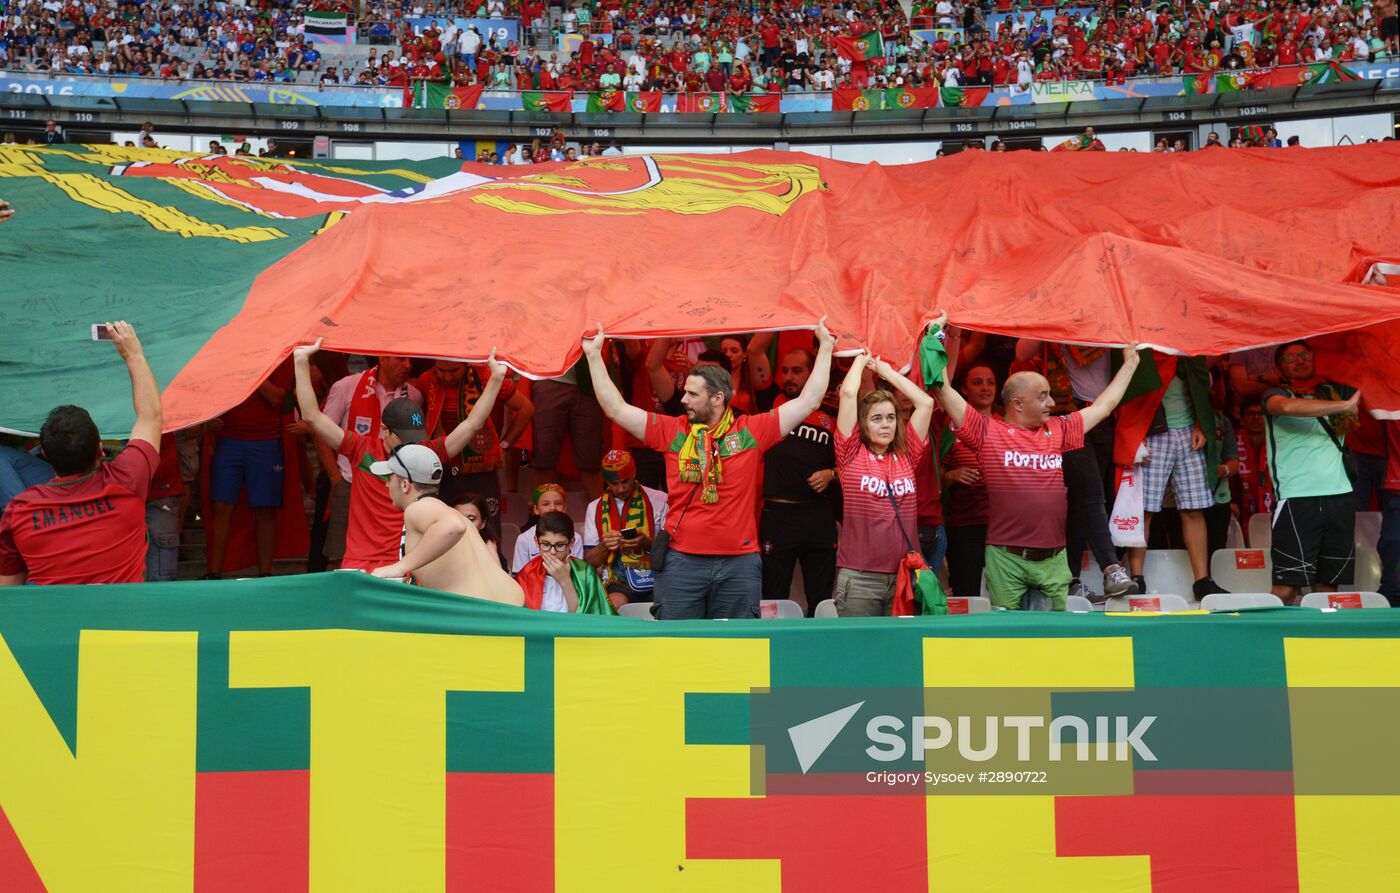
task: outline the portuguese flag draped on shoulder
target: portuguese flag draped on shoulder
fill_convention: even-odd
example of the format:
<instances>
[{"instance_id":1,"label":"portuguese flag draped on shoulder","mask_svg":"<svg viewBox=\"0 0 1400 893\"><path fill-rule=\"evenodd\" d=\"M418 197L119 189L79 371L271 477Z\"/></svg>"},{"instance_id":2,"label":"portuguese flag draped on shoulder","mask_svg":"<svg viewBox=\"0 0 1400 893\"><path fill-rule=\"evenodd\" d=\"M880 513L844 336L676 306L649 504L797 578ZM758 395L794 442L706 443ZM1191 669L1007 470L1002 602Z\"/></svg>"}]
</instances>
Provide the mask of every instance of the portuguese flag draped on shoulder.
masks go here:
<instances>
[{"instance_id":1,"label":"portuguese flag draped on shoulder","mask_svg":"<svg viewBox=\"0 0 1400 893\"><path fill-rule=\"evenodd\" d=\"M834 46L841 57L855 61L866 61L884 57L885 53L882 35L878 29L874 29L856 37L845 35L839 36L834 39Z\"/></svg>"},{"instance_id":2,"label":"portuguese flag draped on shoulder","mask_svg":"<svg viewBox=\"0 0 1400 893\"><path fill-rule=\"evenodd\" d=\"M551 91L547 92L533 91L526 91L521 94L523 109L529 111L564 112L572 112L573 91Z\"/></svg>"},{"instance_id":3,"label":"portuguese flag draped on shoulder","mask_svg":"<svg viewBox=\"0 0 1400 893\"><path fill-rule=\"evenodd\" d=\"M484 84L454 87L450 82L438 82L419 80L414 90L414 107L429 109L463 109L472 110L477 109L484 89Z\"/></svg>"}]
</instances>

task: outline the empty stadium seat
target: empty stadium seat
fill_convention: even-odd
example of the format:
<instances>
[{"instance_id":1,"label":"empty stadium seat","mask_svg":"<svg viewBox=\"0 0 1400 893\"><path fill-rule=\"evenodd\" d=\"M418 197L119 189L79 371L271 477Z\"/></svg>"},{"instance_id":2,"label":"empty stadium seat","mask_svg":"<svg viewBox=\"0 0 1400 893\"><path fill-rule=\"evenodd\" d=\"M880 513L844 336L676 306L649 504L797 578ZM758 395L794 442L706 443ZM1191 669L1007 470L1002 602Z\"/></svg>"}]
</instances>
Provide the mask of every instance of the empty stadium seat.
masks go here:
<instances>
[{"instance_id":1,"label":"empty stadium seat","mask_svg":"<svg viewBox=\"0 0 1400 893\"><path fill-rule=\"evenodd\" d=\"M518 524L502 521L500 525L501 533L501 553L509 558L513 556L515 544L522 532Z\"/></svg>"},{"instance_id":2,"label":"empty stadium seat","mask_svg":"<svg viewBox=\"0 0 1400 893\"><path fill-rule=\"evenodd\" d=\"M1225 547L1231 549L1244 548L1246 544L1241 526L1237 518L1232 516L1230 519L1225 543Z\"/></svg>"},{"instance_id":3,"label":"empty stadium seat","mask_svg":"<svg viewBox=\"0 0 1400 893\"><path fill-rule=\"evenodd\" d=\"M1148 587L1147 595L1162 593L1173 594L1181 594L1184 599L1193 592L1194 575L1192 571L1188 553L1184 550L1172 550L1149 549L1146 553L1144 568L1144 574Z\"/></svg>"},{"instance_id":4,"label":"empty stadium seat","mask_svg":"<svg viewBox=\"0 0 1400 893\"><path fill-rule=\"evenodd\" d=\"M1249 518L1249 539L1248 543L1251 548L1261 548L1266 549L1270 548L1272 539L1272 515L1265 513L1256 513Z\"/></svg>"},{"instance_id":5,"label":"empty stadium seat","mask_svg":"<svg viewBox=\"0 0 1400 893\"><path fill-rule=\"evenodd\" d=\"M814 610L814 618L834 618L838 616L833 599L825 599L817 604Z\"/></svg>"},{"instance_id":6,"label":"empty stadium seat","mask_svg":"<svg viewBox=\"0 0 1400 893\"><path fill-rule=\"evenodd\" d=\"M1231 593L1216 593L1205 596L1201 601L1201 608L1212 611L1231 611L1243 608L1262 607L1283 607L1283 602L1278 596L1265 592L1233 592Z\"/></svg>"},{"instance_id":7,"label":"empty stadium seat","mask_svg":"<svg viewBox=\"0 0 1400 893\"><path fill-rule=\"evenodd\" d=\"M1093 604L1085 597L1072 595L1067 597L1066 610L1072 612L1092 612L1094 608Z\"/></svg>"},{"instance_id":8,"label":"empty stadium seat","mask_svg":"<svg viewBox=\"0 0 1400 893\"><path fill-rule=\"evenodd\" d=\"M619 616L629 618L648 620L654 620L651 611L653 603L645 602L633 602L622 605L618 610Z\"/></svg>"},{"instance_id":9,"label":"empty stadium seat","mask_svg":"<svg viewBox=\"0 0 1400 893\"><path fill-rule=\"evenodd\" d=\"M1354 538L1356 544L1373 550L1377 548L1382 520L1382 514L1378 512L1357 512L1355 516L1355 523Z\"/></svg>"},{"instance_id":10,"label":"empty stadium seat","mask_svg":"<svg viewBox=\"0 0 1400 893\"><path fill-rule=\"evenodd\" d=\"M1312 592L1304 595L1301 602L1302 607L1327 609L1376 608L1391 608L1388 600L1382 595L1376 592L1356 592L1334 593Z\"/></svg>"},{"instance_id":11,"label":"empty stadium seat","mask_svg":"<svg viewBox=\"0 0 1400 893\"><path fill-rule=\"evenodd\" d=\"M1182 595L1167 593L1153 593L1151 594L1110 598L1105 603L1103 610L1113 612L1173 612L1190 610L1190 605Z\"/></svg>"},{"instance_id":12,"label":"empty stadium seat","mask_svg":"<svg viewBox=\"0 0 1400 893\"><path fill-rule=\"evenodd\" d=\"M1270 549L1248 548L1217 550L1211 557L1210 568L1212 577L1219 586L1230 592L1256 592L1269 590L1272 584Z\"/></svg>"},{"instance_id":13,"label":"empty stadium seat","mask_svg":"<svg viewBox=\"0 0 1400 893\"><path fill-rule=\"evenodd\" d=\"M805 613L801 605L790 599L772 600L764 599L760 601L760 618L797 619L805 617Z\"/></svg>"},{"instance_id":14,"label":"empty stadium seat","mask_svg":"<svg viewBox=\"0 0 1400 893\"><path fill-rule=\"evenodd\" d=\"M1380 581L1381 569L1380 557L1374 548L1358 544L1356 548L1355 559L1355 566L1352 585L1345 587L1352 591L1373 592L1378 590Z\"/></svg>"},{"instance_id":15,"label":"empty stadium seat","mask_svg":"<svg viewBox=\"0 0 1400 893\"><path fill-rule=\"evenodd\" d=\"M961 614L991 612L991 601L984 597L969 597L947 596L950 614Z\"/></svg>"}]
</instances>

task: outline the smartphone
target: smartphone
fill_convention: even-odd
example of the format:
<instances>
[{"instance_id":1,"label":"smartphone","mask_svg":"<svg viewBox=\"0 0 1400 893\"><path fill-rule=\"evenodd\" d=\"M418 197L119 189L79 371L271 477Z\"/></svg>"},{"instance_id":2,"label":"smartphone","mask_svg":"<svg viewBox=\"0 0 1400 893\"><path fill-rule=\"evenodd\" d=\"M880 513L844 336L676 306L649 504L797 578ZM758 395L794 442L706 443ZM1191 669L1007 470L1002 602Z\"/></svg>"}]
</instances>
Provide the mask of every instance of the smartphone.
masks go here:
<instances>
[{"instance_id":1,"label":"smartphone","mask_svg":"<svg viewBox=\"0 0 1400 893\"><path fill-rule=\"evenodd\" d=\"M91 339L95 341L112 341L112 335L109 327L105 324L92 324Z\"/></svg>"},{"instance_id":2,"label":"smartphone","mask_svg":"<svg viewBox=\"0 0 1400 893\"><path fill-rule=\"evenodd\" d=\"M639 533L636 527L628 527L619 531L621 538L628 540L633 540L639 538Z\"/></svg>"}]
</instances>

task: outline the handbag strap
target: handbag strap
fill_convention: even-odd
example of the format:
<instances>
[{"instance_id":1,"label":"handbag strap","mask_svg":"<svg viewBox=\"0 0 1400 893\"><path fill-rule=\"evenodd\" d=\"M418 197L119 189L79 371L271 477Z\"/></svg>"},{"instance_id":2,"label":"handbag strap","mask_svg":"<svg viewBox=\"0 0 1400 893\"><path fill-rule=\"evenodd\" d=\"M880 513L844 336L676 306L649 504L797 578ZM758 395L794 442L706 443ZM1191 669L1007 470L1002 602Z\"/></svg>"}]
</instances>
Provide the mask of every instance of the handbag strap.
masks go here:
<instances>
[{"instance_id":1,"label":"handbag strap","mask_svg":"<svg viewBox=\"0 0 1400 893\"><path fill-rule=\"evenodd\" d=\"M696 492L698 492L703 485L703 481L696 483L681 508L681 512L674 526L668 533L669 536L673 537L683 522L684 518L689 506L693 500ZM663 523L662 530L665 533L666 527Z\"/></svg>"},{"instance_id":2,"label":"handbag strap","mask_svg":"<svg viewBox=\"0 0 1400 893\"><path fill-rule=\"evenodd\" d=\"M896 524L906 544L906 547L909 552L918 552L922 555L914 546L903 526L899 503L894 494L892 484L888 475L888 468L884 478L886 485L886 494L893 507L895 516Z\"/></svg>"}]
</instances>

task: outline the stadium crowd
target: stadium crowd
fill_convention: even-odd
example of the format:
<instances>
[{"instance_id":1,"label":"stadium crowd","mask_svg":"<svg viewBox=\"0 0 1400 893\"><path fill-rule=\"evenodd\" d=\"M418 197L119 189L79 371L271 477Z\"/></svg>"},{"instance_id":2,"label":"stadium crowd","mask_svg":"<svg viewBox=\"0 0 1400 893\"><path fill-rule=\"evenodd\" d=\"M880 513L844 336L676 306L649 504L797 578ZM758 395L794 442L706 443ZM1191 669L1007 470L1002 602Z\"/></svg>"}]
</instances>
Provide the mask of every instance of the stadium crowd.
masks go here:
<instances>
[{"instance_id":1,"label":"stadium crowd","mask_svg":"<svg viewBox=\"0 0 1400 893\"><path fill-rule=\"evenodd\" d=\"M0 19L0 66L27 71L405 87L418 78L501 89L772 93L854 87L999 86L1028 90L1036 81L1090 79L1120 83L1137 75L1177 75L1333 61L1345 63L1400 57L1396 0L1261 0L1257 2L1127 2L1013 6L1010 0L986 4L919 0L910 21L896 0L782 0L745 9L734 3L678 2L495 0L424 4L392 0L368 4L360 21L363 38L373 45L367 62L355 70L337 69L305 35L305 9L349 9L349 3L216 3L12 0ZM451 24L415 33L409 19L425 17L521 18L525 44ZM865 60L837 50L838 38L859 38L876 30L883 36L879 54ZM567 34L578 34L576 49L556 49ZM933 33L932 41L915 38L914 32ZM989 29L988 15L1006 16Z\"/></svg>"},{"instance_id":2,"label":"stadium crowd","mask_svg":"<svg viewBox=\"0 0 1400 893\"><path fill-rule=\"evenodd\" d=\"M162 435L158 390L135 330L120 321L106 328L131 377L136 424L124 446L102 443L88 412L72 405L54 408L35 441L0 447L0 584L174 580L183 525L202 519L210 579L225 573L231 541L252 541L258 575L271 575L282 524L311 521L307 570L353 570L543 610L611 613L627 602L655 602L660 618L757 617L761 598L787 599L798 567L809 608L829 597L846 617L889 614L901 579L924 566L943 573L953 595L988 594L994 605L1018 610L1027 592L1042 594L1060 611L1072 594L1095 600L1147 591L1144 545L1185 548L1199 598L1222 590L1210 576L1210 555L1225 546L1233 521L1248 531L1251 515L1271 515L1273 592L1286 601L1353 582L1355 512L1382 509L1382 592L1400 605L1400 423L1373 421L1355 390L1319 376L1310 344L1299 341L1218 357L1180 357L963 332L941 319L931 325L906 378L891 361L864 353L833 361L834 339L820 321L813 332L735 334L709 338L611 341L601 332L583 334L583 359L563 376L530 382L491 358L481 364L394 356L356 357L303 346L238 406L200 428ZM1101 569L1102 593L1080 580L1091 559ZM1128 513L1140 545L1115 541ZM1124 470L1138 482L1116 489Z\"/></svg>"}]
</instances>

